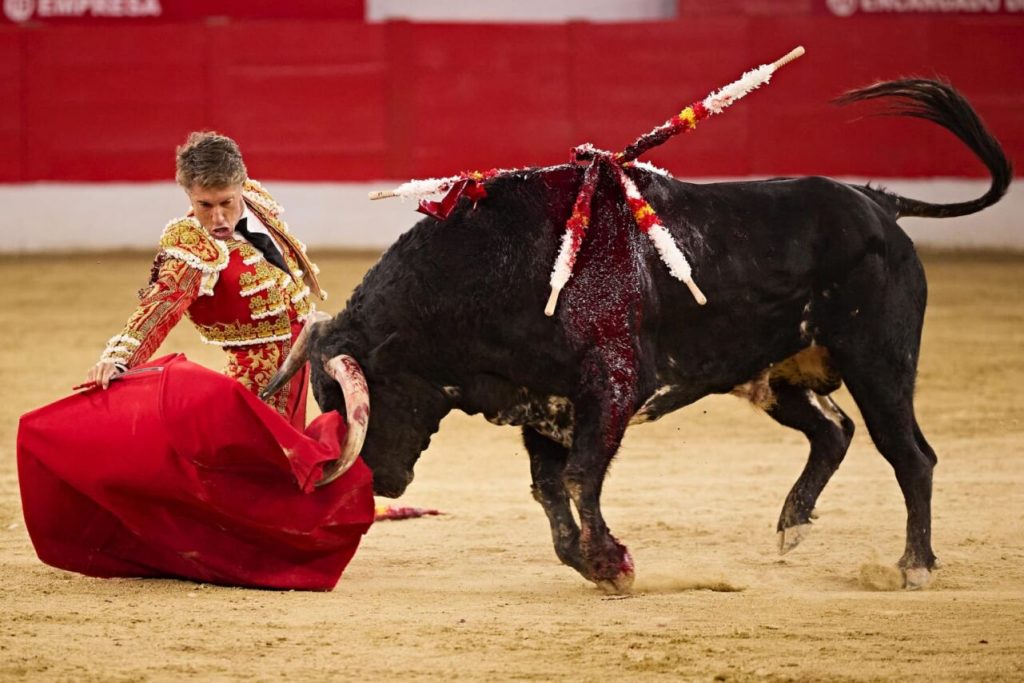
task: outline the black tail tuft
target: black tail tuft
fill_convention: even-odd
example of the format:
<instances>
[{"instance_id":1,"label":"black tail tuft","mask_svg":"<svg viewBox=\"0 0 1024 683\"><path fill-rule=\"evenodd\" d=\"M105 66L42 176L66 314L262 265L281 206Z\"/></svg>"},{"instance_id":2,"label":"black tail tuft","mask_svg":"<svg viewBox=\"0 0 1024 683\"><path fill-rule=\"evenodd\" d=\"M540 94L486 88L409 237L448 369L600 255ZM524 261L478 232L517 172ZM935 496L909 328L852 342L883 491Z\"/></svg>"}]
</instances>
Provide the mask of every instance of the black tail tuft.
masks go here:
<instances>
[{"instance_id":1,"label":"black tail tuft","mask_svg":"<svg viewBox=\"0 0 1024 683\"><path fill-rule=\"evenodd\" d=\"M968 215L979 211L997 202L1006 192L1013 176L1012 166L997 140L991 135L967 100L948 83L925 79L903 79L883 82L848 92L834 100L841 105L883 98L891 98L895 100L884 113L891 115L911 116L933 122L953 133L972 150L991 172L992 180L989 190L982 196L971 201L949 204L935 204L897 196L900 216L945 217Z\"/></svg>"}]
</instances>

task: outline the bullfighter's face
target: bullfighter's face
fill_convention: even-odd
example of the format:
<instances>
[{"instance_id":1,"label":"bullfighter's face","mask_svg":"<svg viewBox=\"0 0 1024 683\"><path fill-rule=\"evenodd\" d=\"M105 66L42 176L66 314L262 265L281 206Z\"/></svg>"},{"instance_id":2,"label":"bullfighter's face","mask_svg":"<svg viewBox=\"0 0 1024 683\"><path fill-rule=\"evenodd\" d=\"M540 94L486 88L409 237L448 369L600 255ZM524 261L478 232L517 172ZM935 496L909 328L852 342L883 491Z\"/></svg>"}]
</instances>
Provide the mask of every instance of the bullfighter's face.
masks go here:
<instances>
[{"instance_id":1,"label":"bullfighter's face","mask_svg":"<svg viewBox=\"0 0 1024 683\"><path fill-rule=\"evenodd\" d=\"M236 225L244 210L242 183L216 188L210 188L194 185L186 191L191 203L196 218L213 238L223 240L231 238Z\"/></svg>"}]
</instances>

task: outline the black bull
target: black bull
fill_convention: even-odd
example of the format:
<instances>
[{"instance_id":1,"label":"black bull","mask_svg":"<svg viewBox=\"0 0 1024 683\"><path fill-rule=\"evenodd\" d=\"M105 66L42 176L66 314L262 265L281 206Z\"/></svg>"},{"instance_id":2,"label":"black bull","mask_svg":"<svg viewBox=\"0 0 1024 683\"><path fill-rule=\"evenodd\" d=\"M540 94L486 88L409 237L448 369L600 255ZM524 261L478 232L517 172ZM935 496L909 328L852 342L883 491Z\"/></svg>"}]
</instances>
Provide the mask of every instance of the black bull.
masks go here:
<instances>
[{"instance_id":1,"label":"black bull","mask_svg":"<svg viewBox=\"0 0 1024 683\"><path fill-rule=\"evenodd\" d=\"M925 585L936 562L931 545L932 471L937 459L915 419L913 397L926 296L925 275L912 243L895 220L901 216L955 216L977 212L1003 196L1011 178L1010 164L967 102L948 85L920 79L883 83L845 95L842 102L892 97L900 113L930 120L956 134L990 169L993 184L983 198L941 206L901 197L883 190L816 177L696 185L636 167L628 171L690 260L696 280L709 299L702 308L670 273L634 222L610 173L600 178L588 234L554 317L545 317L549 275L583 170L572 166L528 171L487 182L487 197L475 205L464 199L444 223L427 217L402 236L367 274L341 314L315 328L310 338L313 391L322 410L345 410L337 382L323 371L324 360L350 354L363 366L373 407L362 456L373 471L377 494L399 497L413 478L413 467L444 415L456 408L500 424L521 425L531 464L533 494L549 517L557 557L591 581L611 589L626 589L634 576L629 552L610 533L599 507L602 484L628 424L652 420L713 393L737 393L752 400L779 423L805 433L811 445L808 462L785 501L777 526L783 553L800 541L820 493L845 456L855 425L830 396L844 381L860 409L876 447L892 466L908 507L906 545L900 563L908 588Z\"/></svg>"}]
</instances>

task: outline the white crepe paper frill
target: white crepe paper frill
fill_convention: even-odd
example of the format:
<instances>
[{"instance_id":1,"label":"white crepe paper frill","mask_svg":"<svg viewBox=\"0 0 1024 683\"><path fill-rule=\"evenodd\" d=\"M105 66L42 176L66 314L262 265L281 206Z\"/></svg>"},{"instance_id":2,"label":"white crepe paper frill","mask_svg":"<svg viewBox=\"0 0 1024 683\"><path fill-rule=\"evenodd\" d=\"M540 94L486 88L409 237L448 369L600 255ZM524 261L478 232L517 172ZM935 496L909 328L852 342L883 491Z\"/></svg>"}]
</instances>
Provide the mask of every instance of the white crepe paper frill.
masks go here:
<instances>
[{"instance_id":1,"label":"white crepe paper frill","mask_svg":"<svg viewBox=\"0 0 1024 683\"><path fill-rule=\"evenodd\" d=\"M461 179L461 176L452 176L447 178L432 178L417 180L413 180L402 184L390 192L394 195L403 199L419 199L447 191L454 183Z\"/></svg>"},{"instance_id":2,"label":"white crepe paper frill","mask_svg":"<svg viewBox=\"0 0 1024 683\"><path fill-rule=\"evenodd\" d=\"M708 95L702 102L703 106L712 114L719 114L727 107L750 92L764 84L768 83L776 68L774 65L763 65L743 74L740 79Z\"/></svg>"},{"instance_id":3,"label":"white crepe paper frill","mask_svg":"<svg viewBox=\"0 0 1024 683\"><path fill-rule=\"evenodd\" d=\"M662 260L668 268L671 275L682 282L692 281L692 269L670 234L664 226L659 224L654 226L648 231L648 235L658 252Z\"/></svg>"},{"instance_id":4,"label":"white crepe paper frill","mask_svg":"<svg viewBox=\"0 0 1024 683\"><path fill-rule=\"evenodd\" d=\"M646 232L672 276L686 284L697 302L701 305L706 304L706 298L692 279L692 269L678 245L650 206L643 197L635 183L624 171L621 167L617 167L619 183L627 198L633 202L642 202L649 214L653 219L652 223Z\"/></svg>"},{"instance_id":5,"label":"white crepe paper frill","mask_svg":"<svg viewBox=\"0 0 1024 683\"><path fill-rule=\"evenodd\" d=\"M646 161L634 161L633 166L667 178L671 178L673 177L671 173L665 169L658 167L651 163Z\"/></svg>"},{"instance_id":6,"label":"white crepe paper frill","mask_svg":"<svg viewBox=\"0 0 1024 683\"><path fill-rule=\"evenodd\" d=\"M552 270L550 281L551 293L544 312L549 317L553 315L559 295L571 276L575 258L575 251L573 247L573 234L571 230L566 230L562 235L561 247Z\"/></svg>"}]
</instances>

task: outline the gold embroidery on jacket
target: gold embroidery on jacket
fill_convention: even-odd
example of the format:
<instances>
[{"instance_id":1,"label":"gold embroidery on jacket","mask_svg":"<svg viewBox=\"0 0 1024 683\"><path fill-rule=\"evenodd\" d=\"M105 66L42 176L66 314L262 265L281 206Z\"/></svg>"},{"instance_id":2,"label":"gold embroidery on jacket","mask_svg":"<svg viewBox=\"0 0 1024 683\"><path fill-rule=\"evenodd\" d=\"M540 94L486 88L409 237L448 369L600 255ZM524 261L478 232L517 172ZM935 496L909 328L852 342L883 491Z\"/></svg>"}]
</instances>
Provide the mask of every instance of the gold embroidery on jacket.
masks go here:
<instances>
[{"instance_id":1,"label":"gold embroidery on jacket","mask_svg":"<svg viewBox=\"0 0 1024 683\"><path fill-rule=\"evenodd\" d=\"M102 361L114 362L133 367L148 360L198 295L200 272L176 259L165 259L160 264L153 282L140 293L140 302L120 333L111 339L101 357Z\"/></svg>"},{"instance_id":2,"label":"gold embroidery on jacket","mask_svg":"<svg viewBox=\"0 0 1024 683\"><path fill-rule=\"evenodd\" d=\"M287 313L274 317L251 322L232 321L234 322L202 325L193 321L205 342L223 346L238 346L290 339L291 329Z\"/></svg>"},{"instance_id":3,"label":"gold embroidery on jacket","mask_svg":"<svg viewBox=\"0 0 1024 683\"><path fill-rule=\"evenodd\" d=\"M238 381L250 391L257 393L265 387L281 365L291 346L290 340L237 348L228 351L228 363L224 373ZM268 404L286 417L290 390L290 383L268 400Z\"/></svg>"}]
</instances>

